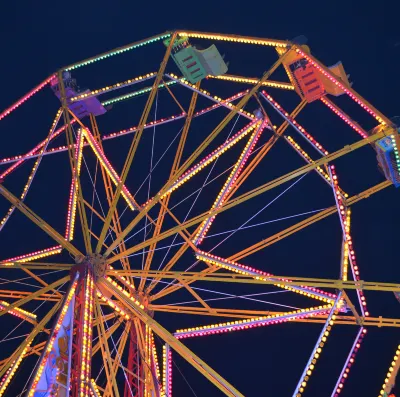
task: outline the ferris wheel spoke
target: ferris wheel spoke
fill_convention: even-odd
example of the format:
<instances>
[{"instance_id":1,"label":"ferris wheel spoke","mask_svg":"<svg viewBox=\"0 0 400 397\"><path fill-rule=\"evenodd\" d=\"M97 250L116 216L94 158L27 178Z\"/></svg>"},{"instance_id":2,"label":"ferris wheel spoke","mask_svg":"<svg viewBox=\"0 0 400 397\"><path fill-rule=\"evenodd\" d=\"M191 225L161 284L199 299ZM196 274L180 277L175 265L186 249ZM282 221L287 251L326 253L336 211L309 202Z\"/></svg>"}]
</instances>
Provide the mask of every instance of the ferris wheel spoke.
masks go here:
<instances>
[{"instance_id":1,"label":"ferris wheel spoke","mask_svg":"<svg viewBox=\"0 0 400 397\"><path fill-rule=\"evenodd\" d=\"M81 255L81 252L76 248L54 229L41 218L37 215L28 207L20 200L16 197L1 184L0 185L0 194L14 205L27 217L40 228L74 256Z\"/></svg>"},{"instance_id":2,"label":"ferris wheel spoke","mask_svg":"<svg viewBox=\"0 0 400 397\"><path fill-rule=\"evenodd\" d=\"M189 108L183 129L181 135L177 150L170 173L170 178L173 178L176 172L179 167L182 157L184 148L190 127L197 101L198 96L197 92L193 92L190 103ZM162 204L157 218L157 222L154 230L153 237L157 237L160 233L163 223L167 208L168 208L170 196L168 196L159 202ZM156 242L149 247L150 252L147 254L144 270L149 270L153 257L156 248L157 242ZM146 281L145 277L140 281L139 290L143 290ZM198 89L200 86L200 82L195 85Z\"/></svg>"},{"instance_id":3,"label":"ferris wheel spoke","mask_svg":"<svg viewBox=\"0 0 400 397\"><path fill-rule=\"evenodd\" d=\"M0 296L1 298L12 299L22 299L30 296L33 293L30 291L23 291L17 290L19 291L11 290L0 290ZM32 300L47 301L54 301L56 302L60 300L52 295L53 294L48 294L44 293L32 298Z\"/></svg>"},{"instance_id":4,"label":"ferris wheel spoke","mask_svg":"<svg viewBox=\"0 0 400 397\"><path fill-rule=\"evenodd\" d=\"M113 351L115 351L115 359L112 358L111 353L109 358L111 366L115 374L117 373L119 368L121 368L124 374L125 380L127 381L126 369L122 364L121 358L125 348L128 338L131 324L129 321L125 324L125 328L118 343L116 344L111 334L110 339L113 346ZM111 393L111 385L109 381L105 388L105 393L103 397L107 397L107 389L110 393L108 396L113 397Z\"/></svg>"},{"instance_id":5,"label":"ferris wheel spoke","mask_svg":"<svg viewBox=\"0 0 400 397\"><path fill-rule=\"evenodd\" d=\"M161 80L163 84L163 85L167 90L170 95L174 101L178 106L182 112L182 114L186 114L187 113L185 109L184 109L182 105L178 100L169 87L168 84L167 85L163 79Z\"/></svg>"},{"instance_id":6,"label":"ferris wheel spoke","mask_svg":"<svg viewBox=\"0 0 400 397\"><path fill-rule=\"evenodd\" d=\"M164 73L172 48L174 42L177 35L175 32L171 38L170 42L164 56L156 77L151 91L147 101L139 123L138 128L133 140L126 159L124 165L121 175L121 179L118 184L104 224L100 235L100 239L97 244L96 251L99 254L102 243L104 240L110 224L122 190L122 187L126 180L135 154L140 141L150 111L156 96L160 82ZM114 241L122 242L121 236Z\"/></svg>"},{"instance_id":7,"label":"ferris wheel spoke","mask_svg":"<svg viewBox=\"0 0 400 397\"><path fill-rule=\"evenodd\" d=\"M215 310L209 306L201 296L192 288L184 281L178 278L178 282L182 284L185 289L205 308L211 316L214 312L215 314Z\"/></svg>"},{"instance_id":8,"label":"ferris wheel spoke","mask_svg":"<svg viewBox=\"0 0 400 397\"><path fill-rule=\"evenodd\" d=\"M327 338L330 334L331 329L338 313L338 309L341 297L341 294L339 293L334 304L331 307L329 315L323 328L307 363L302 374L294 392L292 397L301 397L312 373L314 369L315 365L326 342Z\"/></svg>"},{"instance_id":9,"label":"ferris wheel spoke","mask_svg":"<svg viewBox=\"0 0 400 397\"><path fill-rule=\"evenodd\" d=\"M84 141L82 132L78 130L78 134L74 134L76 140L76 144L69 144L67 148L72 148L68 152L70 156L72 154L70 153L74 147L73 164L71 165L72 169L72 174L69 200L68 205L67 220L66 224L65 237L68 241L72 241L74 237L75 226L76 216L76 210L78 205L79 212L80 198L84 199L79 189L81 189L80 182L81 167L82 163L83 155L83 147ZM73 131L72 127L70 131Z\"/></svg>"},{"instance_id":10,"label":"ferris wheel spoke","mask_svg":"<svg viewBox=\"0 0 400 397\"><path fill-rule=\"evenodd\" d=\"M121 323L117 322L116 321L113 325L108 328L104 337L105 340L108 340L112 334L114 334L121 325ZM92 352L93 356L98 352L101 350L101 343L99 336L98 337L94 339L94 341L98 340L99 341L95 344L93 346ZM94 322L94 325L97 325L100 321L104 320L99 320ZM112 318L116 317L114 316L116 315L112 314ZM104 317L107 318L107 316ZM106 321L105 318L104 321Z\"/></svg>"},{"instance_id":11,"label":"ferris wheel spoke","mask_svg":"<svg viewBox=\"0 0 400 397\"><path fill-rule=\"evenodd\" d=\"M30 270L25 268L22 268L22 270L34 279L40 284L43 286L47 287L50 285L42 279L42 278L35 274ZM48 291L51 291L55 293L59 298L62 298L63 296L60 292L55 289L51 289Z\"/></svg>"},{"instance_id":12,"label":"ferris wheel spoke","mask_svg":"<svg viewBox=\"0 0 400 397\"><path fill-rule=\"evenodd\" d=\"M228 114L213 131L179 168L176 172L174 180L168 182L160 191L139 213L124 230L120 237L114 241L114 242L105 253L107 257L126 236L157 202L159 202L162 197L175 181L177 179L183 174L196 159L211 143L219 134L224 128L233 118L237 113L239 109L243 108L251 97L256 92L263 82L267 80L274 71L275 71L285 58L287 54L280 57L270 69L266 72L264 74L259 81L259 83L242 98L237 106L231 110Z\"/></svg>"},{"instance_id":13,"label":"ferris wheel spoke","mask_svg":"<svg viewBox=\"0 0 400 397\"><path fill-rule=\"evenodd\" d=\"M342 236L343 244L342 242L343 256L340 270L342 279L347 280L348 265L350 262L350 266L354 280L360 280L359 266L357 266L355 251L350 230L351 220L351 210L347 208L346 198L342 196L338 181L338 177L334 166L332 165L328 167L334 198L342 231ZM361 312L363 316L368 315L368 312L366 299L362 291L357 291L357 295Z\"/></svg>"},{"instance_id":14,"label":"ferris wheel spoke","mask_svg":"<svg viewBox=\"0 0 400 397\"><path fill-rule=\"evenodd\" d=\"M261 161L269 152L286 130L290 124L285 120L276 131L275 135L269 139L266 143L238 177L230 192L228 193L227 200L230 200L233 195L239 188L254 170ZM296 107L290 115L290 117L294 118L303 110L307 103L305 100L302 100Z\"/></svg>"},{"instance_id":15,"label":"ferris wheel spoke","mask_svg":"<svg viewBox=\"0 0 400 397\"><path fill-rule=\"evenodd\" d=\"M110 262L111 263L126 255L128 255L149 245L155 241L161 240L182 230L183 229L197 224L209 217L217 214L233 207L259 195L295 178L305 174L310 171L350 152L366 145L380 138L384 135L384 132L379 132L366 139L362 140L347 146L310 164L304 166L283 176L241 195L234 199L227 201L221 206L205 213L201 214L182 224L162 233L156 238L154 238L130 248L123 254L119 254L113 257ZM109 248L106 253L111 252L116 244L117 239ZM391 182L387 181L382 183L386 186L391 185ZM123 235L127 231L130 227L129 225L122 234ZM134 220L141 216L142 211Z\"/></svg>"}]
</instances>

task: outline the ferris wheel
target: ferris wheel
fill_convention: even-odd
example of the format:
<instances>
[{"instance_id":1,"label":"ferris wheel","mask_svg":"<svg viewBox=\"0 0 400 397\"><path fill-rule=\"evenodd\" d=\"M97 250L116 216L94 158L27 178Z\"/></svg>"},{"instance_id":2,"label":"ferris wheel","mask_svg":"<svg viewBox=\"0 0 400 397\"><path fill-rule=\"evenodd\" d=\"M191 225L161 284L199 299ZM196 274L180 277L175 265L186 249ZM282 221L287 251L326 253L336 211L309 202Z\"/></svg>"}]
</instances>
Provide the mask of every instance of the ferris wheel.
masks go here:
<instances>
[{"instance_id":1,"label":"ferris wheel","mask_svg":"<svg viewBox=\"0 0 400 397\"><path fill-rule=\"evenodd\" d=\"M289 322L301 327L306 323L318 330L317 337L299 373L286 366L293 397L306 396L334 329L349 325L355 330L338 373L332 373L333 385L330 396L341 396L369 327L398 326L397 321L369 314L365 291L400 292L398 283L363 282L351 230L352 206L387 188L400 187L399 127L355 91L341 62L328 68L313 56L303 37L291 41L176 30L142 40L61 68L0 114L0 119L18 124L20 111L34 105L39 95L50 120L47 136L35 126L28 134L40 142L22 155L18 145L24 137L15 135L13 150L20 151L0 159L0 192L5 210L0 222L0 265L4 287L0 292L0 313L3 323L0 343L8 342L2 353L0 372L0 396L151 397L182 395L174 388L175 358L180 357L197 370L225 396L244 396L234 379L222 375L189 347L190 341L203 336L202 343L231 334L250 333L256 328L284 328ZM292 245L294 237L326 218L334 219L338 244L333 244L336 277L307 277L303 267L287 266L298 246ZM381 172L381 181L356 192L340 160L365 147L371 148L367 156ZM244 48L253 48L273 60L261 77L248 77L252 59L235 66L234 57ZM95 67L128 56L130 68L155 57L160 68L111 82L122 64L114 63L96 72ZM400 347L394 347L394 354L385 379L376 379L377 395L386 397L392 392L400 363ZM332 119L343 133L339 138L323 132L321 122L304 126L300 116L309 109L317 121L319 112ZM266 221L258 221L270 206L279 211L309 202L316 207ZM366 126L344 109L350 102L350 109L368 116ZM99 89L80 89L77 82L99 83ZM306 181L313 186L313 197L309 197L301 187ZM24 244L24 233L30 233L29 243ZM242 68L243 74L228 74ZM59 110L49 114L56 104Z\"/></svg>"}]
</instances>

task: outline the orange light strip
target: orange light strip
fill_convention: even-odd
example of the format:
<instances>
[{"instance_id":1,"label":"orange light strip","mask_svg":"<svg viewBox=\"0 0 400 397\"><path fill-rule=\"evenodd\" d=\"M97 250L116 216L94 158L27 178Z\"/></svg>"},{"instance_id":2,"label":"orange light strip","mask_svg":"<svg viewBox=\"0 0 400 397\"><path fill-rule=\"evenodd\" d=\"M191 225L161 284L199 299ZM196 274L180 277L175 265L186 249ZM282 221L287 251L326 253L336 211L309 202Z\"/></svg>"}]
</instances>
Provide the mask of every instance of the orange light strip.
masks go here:
<instances>
[{"instance_id":1,"label":"orange light strip","mask_svg":"<svg viewBox=\"0 0 400 397\"><path fill-rule=\"evenodd\" d=\"M4 158L0 160L0 164L5 164L16 161L16 162L2 173L0 175L0 179L4 178L12 172L20 165L25 161L33 156L36 156L39 150L47 143L47 139L40 143L27 153L24 155L19 155L11 157ZM66 129L65 125L55 131L53 135L52 134L52 139L56 138L59 135ZM75 120L71 120L71 124L75 122Z\"/></svg>"},{"instance_id":2,"label":"orange light strip","mask_svg":"<svg viewBox=\"0 0 400 397\"><path fill-rule=\"evenodd\" d=\"M101 397L100 391L99 390L96 384L94 379L91 379L90 385L91 391L90 389L91 395L93 397Z\"/></svg>"},{"instance_id":3,"label":"orange light strip","mask_svg":"<svg viewBox=\"0 0 400 397\"><path fill-rule=\"evenodd\" d=\"M73 173L70 191L70 195L68 205L67 219L66 226L65 239L68 241L72 241L74 235L76 215L77 202L78 198L78 191L79 187L77 183L79 175L80 177L83 152L83 147L84 141L83 136L81 128L78 132L77 140L77 144L75 146L75 153L76 169L73 170Z\"/></svg>"},{"instance_id":4,"label":"orange light strip","mask_svg":"<svg viewBox=\"0 0 400 397\"><path fill-rule=\"evenodd\" d=\"M61 311L60 312L56 323L52 331L51 337L48 341L46 346L40 359L39 367L37 368L35 377L34 378L29 391L27 397L33 397L36 391L36 388L40 379L50 354L53 348L53 346L63 322L65 316L69 308L69 304L74 296L75 292L78 282L79 273L77 273L71 287Z\"/></svg>"},{"instance_id":5,"label":"orange light strip","mask_svg":"<svg viewBox=\"0 0 400 397\"><path fill-rule=\"evenodd\" d=\"M228 75L224 74L226 75L221 75L217 76L209 75L208 74L207 79L214 79L233 82L251 84L256 85L259 81L259 79L255 78L249 78L241 76ZM261 86L266 86L268 87L289 90L294 90L294 86L290 83L281 82L267 80L267 81L263 82Z\"/></svg>"},{"instance_id":6,"label":"orange light strip","mask_svg":"<svg viewBox=\"0 0 400 397\"><path fill-rule=\"evenodd\" d=\"M264 129L265 122L261 122L257 124L257 129L251 136L234 166L230 174L226 180L211 208L211 210L218 208L225 202L231 190L233 185L241 173L258 140ZM214 220L216 216L214 215L204 220L200 226L199 230L196 235L193 241L196 246L200 244L204 239Z\"/></svg>"},{"instance_id":7,"label":"orange light strip","mask_svg":"<svg viewBox=\"0 0 400 397\"><path fill-rule=\"evenodd\" d=\"M99 161L110 177L113 182L116 186L120 183L120 178L117 173L111 165L107 158L104 154L102 150L88 129L83 129L84 135ZM138 210L139 208L135 203L133 197L125 185L123 185L121 194L132 211L133 210Z\"/></svg>"},{"instance_id":8,"label":"orange light strip","mask_svg":"<svg viewBox=\"0 0 400 397\"><path fill-rule=\"evenodd\" d=\"M159 365L157 353L154 340L154 335L151 331L151 343L152 355L154 366L155 371L157 379L160 380L161 378L160 368Z\"/></svg>"},{"instance_id":9,"label":"orange light strip","mask_svg":"<svg viewBox=\"0 0 400 397\"><path fill-rule=\"evenodd\" d=\"M33 260L42 258L50 256L56 254L61 253L62 249L62 246L58 245L53 247L37 251L31 253L18 256L1 261L0 264L4 266L14 266L14 262L23 263L33 261Z\"/></svg>"}]
</instances>

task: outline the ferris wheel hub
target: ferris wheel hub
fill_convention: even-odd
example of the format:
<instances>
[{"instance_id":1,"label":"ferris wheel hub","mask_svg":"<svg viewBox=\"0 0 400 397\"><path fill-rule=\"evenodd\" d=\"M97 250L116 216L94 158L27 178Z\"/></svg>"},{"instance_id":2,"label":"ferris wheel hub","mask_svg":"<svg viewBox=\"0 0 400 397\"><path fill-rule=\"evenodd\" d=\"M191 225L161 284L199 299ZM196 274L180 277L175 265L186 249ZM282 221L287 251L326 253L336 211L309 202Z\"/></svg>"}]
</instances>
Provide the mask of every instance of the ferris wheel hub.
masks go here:
<instances>
[{"instance_id":1,"label":"ferris wheel hub","mask_svg":"<svg viewBox=\"0 0 400 397\"><path fill-rule=\"evenodd\" d=\"M75 273L76 271L83 270L87 267L93 272L95 279L98 279L104 277L107 267L106 259L103 255L96 253L92 253L85 256L80 255L75 258L76 265L72 269L71 273Z\"/></svg>"}]
</instances>

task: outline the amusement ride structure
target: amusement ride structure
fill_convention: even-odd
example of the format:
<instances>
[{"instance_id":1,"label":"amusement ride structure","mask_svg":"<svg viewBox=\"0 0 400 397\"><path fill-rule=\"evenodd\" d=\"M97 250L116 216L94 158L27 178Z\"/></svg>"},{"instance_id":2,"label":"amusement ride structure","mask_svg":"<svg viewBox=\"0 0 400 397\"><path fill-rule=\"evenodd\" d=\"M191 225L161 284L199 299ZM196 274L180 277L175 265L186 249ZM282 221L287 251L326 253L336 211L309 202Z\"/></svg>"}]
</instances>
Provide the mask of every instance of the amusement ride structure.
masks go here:
<instances>
[{"instance_id":1,"label":"amusement ride structure","mask_svg":"<svg viewBox=\"0 0 400 397\"><path fill-rule=\"evenodd\" d=\"M344 324L357 330L340 372L332 376L336 382L331 392L332 397L341 396L369 327L400 327L400 320L369 315L364 290L400 293L400 284L362 281L351 234L351 206L387 188L400 187L399 126L354 91L341 62L328 68L313 56L303 37L290 41L185 31L172 31L133 43L60 69L0 114L0 120L10 117L47 90L53 101L61 103L46 136L28 152L0 159L0 194L8 206L0 221L0 241L12 228L13 218L21 213L55 242L29 252L22 243L18 245L19 255L5 257L6 247L1 245L0 267L6 278L23 272L25 283L12 279L14 289L1 290L0 315L31 329L9 354L2 352L0 371L0 396L16 396L16 387L21 396L169 397L173 396L173 358L179 355L217 387L222 395L242 397L233 380L226 379L186 346L187 339L226 333L245 332L258 327L285 327L284 323L310 323L322 328L302 373L288 372L296 381L292 396L307 395L308 386L333 329ZM239 250L232 244L224 251L209 249L210 232L229 215L246 207L253 219L252 201L284 184L293 184L308 175L316 175L315 184L330 195L332 205L266 238L259 239ZM295 277L269 274L268 263L250 268L248 257L330 216L336 218L341 232L336 279ZM143 46L164 50L159 69L92 90L79 88L75 79L79 71L118 56L140 53ZM42 209L37 213L27 199L40 175L39 168L61 154L69 168L62 179L68 181L67 209L60 215L65 222L64 232L55 226ZM220 306L205 297L199 285L240 287L247 286L285 292L296 300L296 307L280 304L279 311ZM340 168L334 162L368 145L382 173L381 182L351 196L340 183ZM342 123L350 141L343 147L330 152L300 122L298 116L307 107L328 111ZM277 59L260 78L228 74L228 63L220 53L226 44L231 49L245 46L271 52ZM143 152L145 138L164 126L173 129L178 124L178 134L167 139L170 163L161 170L152 155L150 169L136 160ZM269 180L264 171L252 180L256 172L263 169L263 161L283 144L303 162L300 167ZM400 346L394 349L392 362L387 362L387 379L378 379L378 396L388 396L392 392L399 366ZM142 110L135 126L104 133L113 123L112 118L131 113L126 104ZM374 125L364 127L338 105L345 98L367 115ZM188 328L168 330L157 318L183 314L194 324ZM153 117L161 94L179 111L164 117ZM195 199L185 217L178 209L183 201L210 188L199 206ZM273 97L281 92L299 102L290 112ZM201 176L211 171L217 162L228 165L218 177L201 183ZM137 190L149 188L145 198L133 190L144 167L147 177ZM192 303L175 304L170 298L184 292L191 297ZM111 159L116 148L108 150L108 142L120 139L127 143L118 146L118 160ZM19 192L13 179L29 168L29 174ZM247 221L223 239L246 227ZM229 92L229 96L219 97L218 91ZM154 193L149 187L161 181ZM198 46L204 42L210 46L205 50ZM307 145L313 152L312 156L302 147ZM24 362L31 362L28 372ZM260 234L247 234L251 239ZM250 305L253 301L240 299Z\"/></svg>"}]
</instances>

